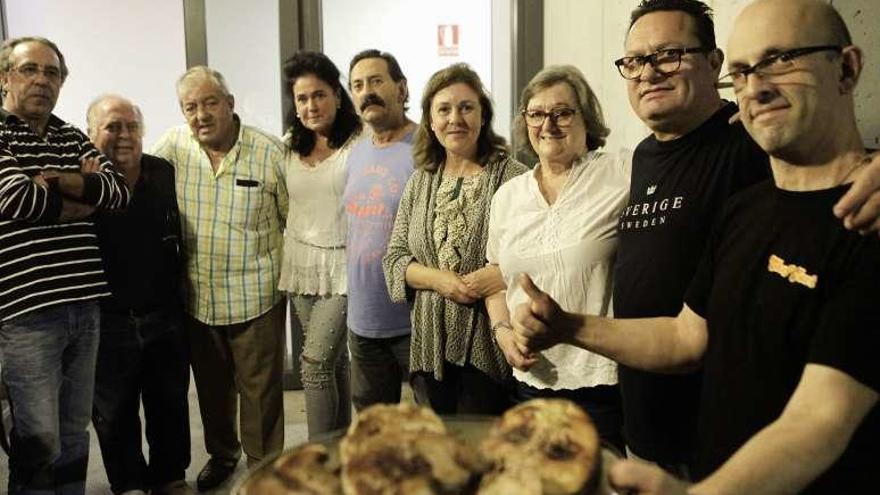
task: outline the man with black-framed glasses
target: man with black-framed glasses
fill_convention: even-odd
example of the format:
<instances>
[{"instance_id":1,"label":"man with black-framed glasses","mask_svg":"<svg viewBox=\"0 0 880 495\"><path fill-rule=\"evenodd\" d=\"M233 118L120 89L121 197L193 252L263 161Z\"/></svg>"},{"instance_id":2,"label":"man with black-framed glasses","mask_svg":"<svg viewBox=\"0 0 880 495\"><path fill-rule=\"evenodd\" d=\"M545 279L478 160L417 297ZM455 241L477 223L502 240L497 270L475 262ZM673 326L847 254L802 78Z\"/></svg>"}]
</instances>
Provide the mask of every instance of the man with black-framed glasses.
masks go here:
<instances>
[{"instance_id":1,"label":"man with black-framed glasses","mask_svg":"<svg viewBox=\"0 0 880 495\"><path fill-rule=\"evenodd\" d=\"M729 196L769 176L768 155L750 138L741 124L728 123L738 110L736 105L721 98L716 87L724 55L716 46L711 9L698 0L645 0L633 11L623 57L614 62L626 82L631 107L652 132L635 150L629 203L618 224L620 235L614 285L615 316L625 318L673 316L680 312L687 286L695 272L714 221ZM630 454L655 462L678 475L687 476L693 452L701 380L697 373L672 375L636 370L621 364L619 374L624 407L625 435ZM878 196L874 194L864 210L876 225ZM758 68L759 75L786 61L790 55L780 55L775 62ZM880 175L880 163L869 166L872 176ZM869 180L861 180L853 191L862 190Z\"/></svg>"},{"instance_id":2,"label":"man with black-framed glasses","mask_svg":"<svg viewBox=\"0 0 880 495\"><path fill-rule=\"evenodd\" d=\"M718 217L681 311L673 318L611 319L567 313L525 279L522 284L533 300L519 307L513 324L523 351L538 351L557 342L573 344L639 368L669 372L700 367L704 370L695 476L702 480L694 486L673 478L656 467L634 462L617 463L608 475L614 487L642 495L763 494L847 494L876 492L876 470L880 449L880 368L876 364L876 350L880 342L880 276L880 239L846 230L832 213L832 206L867 173L863 142L857 126L853 94L864 67L863 53L853 43L842 19L832 6L820 0L757 0L746 7L735 22L729 48L743 122L751 137L769 154L773 178L735 194Z\"/></svg>"},{"instance_id":3,"label":"man with black-framed glasses","mask_svg":"<svg viewBox=\"0 0 880 495\"><path fill-rule=\"evenodd\" d=\"M614 300L615 316L625 318L673 316L679 313L687 286L695 271L712 223L726 198L733 192L770 176L766 154L750 139L741 125L727 123L737 110L735 104L722 100L715 86L724 57L716 45L710 8L696 0L645 0L632 14L623 57L614 63L626 82L631 107L652 132L635 150L629 203L619 221L620 240L615 271ZM672 375L647 372L620 365L619 377L624 404L625 434L629 454L654 462L676 474L686 477L693 452L700 385L699 373Z\"/></svg>"}]
</instances>

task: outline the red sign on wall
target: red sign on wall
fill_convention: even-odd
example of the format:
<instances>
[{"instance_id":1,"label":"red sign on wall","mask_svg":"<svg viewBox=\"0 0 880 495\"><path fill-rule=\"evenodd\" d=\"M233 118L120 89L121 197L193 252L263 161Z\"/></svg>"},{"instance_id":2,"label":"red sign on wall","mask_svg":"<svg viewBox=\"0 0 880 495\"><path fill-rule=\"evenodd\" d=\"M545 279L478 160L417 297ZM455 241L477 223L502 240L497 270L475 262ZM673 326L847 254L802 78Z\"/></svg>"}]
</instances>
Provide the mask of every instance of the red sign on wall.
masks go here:
<instances>
[{"instance_id":1,"label":"red sign on wall","mask_svg":"<svg viewBox=\"0 0 880 495\"><path fill-rule=\"evenodd\" d=\"M439 56L455 57L459 55L459 25L455 24L450 25L438 25L437 41L438 43L438 52Z\"/></svg>"}]
</instances>

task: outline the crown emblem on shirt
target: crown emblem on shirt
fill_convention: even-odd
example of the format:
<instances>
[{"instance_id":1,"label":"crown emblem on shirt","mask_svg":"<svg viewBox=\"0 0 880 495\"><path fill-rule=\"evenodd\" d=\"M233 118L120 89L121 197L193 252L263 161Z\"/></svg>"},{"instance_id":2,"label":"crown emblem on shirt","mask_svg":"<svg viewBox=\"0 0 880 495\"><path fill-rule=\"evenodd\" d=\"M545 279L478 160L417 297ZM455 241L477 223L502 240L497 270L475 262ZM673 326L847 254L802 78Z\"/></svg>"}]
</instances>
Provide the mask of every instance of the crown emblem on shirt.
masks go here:
<instances>
[{"instance_id":1,"label":"crown emblem on shirt","mask_svg":"<svg viewBox=\"0 0 880 495\"><path fill-rule=\"evenodd\" d=\"M652 185L647 188L647 195L653 195L655 192L657 188L657 186L656 185Z\"/></svg>"}]
</instances>

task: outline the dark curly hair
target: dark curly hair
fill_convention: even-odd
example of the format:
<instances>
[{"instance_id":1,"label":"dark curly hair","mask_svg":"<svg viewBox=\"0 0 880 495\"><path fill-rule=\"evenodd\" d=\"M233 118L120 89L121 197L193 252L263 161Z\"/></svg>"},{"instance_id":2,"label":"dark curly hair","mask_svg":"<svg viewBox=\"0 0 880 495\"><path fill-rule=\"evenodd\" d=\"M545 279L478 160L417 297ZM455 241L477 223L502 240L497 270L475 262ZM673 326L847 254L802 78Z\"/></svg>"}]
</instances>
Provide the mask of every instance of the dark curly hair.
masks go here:
<instances>
[{"instance_id":1,"label":"dark curly hair","mask_svg":"<svg viewBox=\"0 0 880 495\"><path fill-rule=\"evenodd\" d=\"M322 53L310 51L299 51L286 61L283 69L288 83L291 87L298 78L307 75L314 75L332 88L340 102L340 107L337 112L328 139L328 145L332 148L336 149L342 146L351 136L360 132L362 125L360 120L356 113L351 99L340 82L340 72L330 59ZM302 156L308 156L314 148L316 141L315 132L305 127L297 116L293 92L289 90L287 94L293 105L286 118L286 122L290 136L289 148Z\"/></svg>"}]
</instances>

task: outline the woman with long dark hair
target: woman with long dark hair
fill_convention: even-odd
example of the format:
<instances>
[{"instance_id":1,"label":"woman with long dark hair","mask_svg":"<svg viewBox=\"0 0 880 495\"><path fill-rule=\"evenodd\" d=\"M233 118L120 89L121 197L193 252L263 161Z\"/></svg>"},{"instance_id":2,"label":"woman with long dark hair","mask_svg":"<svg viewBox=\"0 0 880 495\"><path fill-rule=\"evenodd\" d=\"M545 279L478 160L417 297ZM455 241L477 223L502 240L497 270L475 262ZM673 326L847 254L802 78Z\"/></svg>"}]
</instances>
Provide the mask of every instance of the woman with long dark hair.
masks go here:
<instances>
[{"instance_id":1,"label":"woman with long dark hair","mask_svg":"<svg viewBox=\"0 0 880 495\"><path fill-rule=\"evenodd\" d=\"M301 361L301 374L304 387L309 437L344 427L350 422L350 398L347 354L345 350L346 322L346 267L345 250L346 228L342 199L346 177L346 164L351 145L360 132L361 124L350 98L340 83L340 71L324 54L302 50L286 61L284 69L289 85L293 108L287 119L288 131L284 139L289 149L287 164L287 184L290 205L285 234L284 259L279 288L289 293L292 317L297 318L305 335Z\"/></svg>"}]
</instances>

